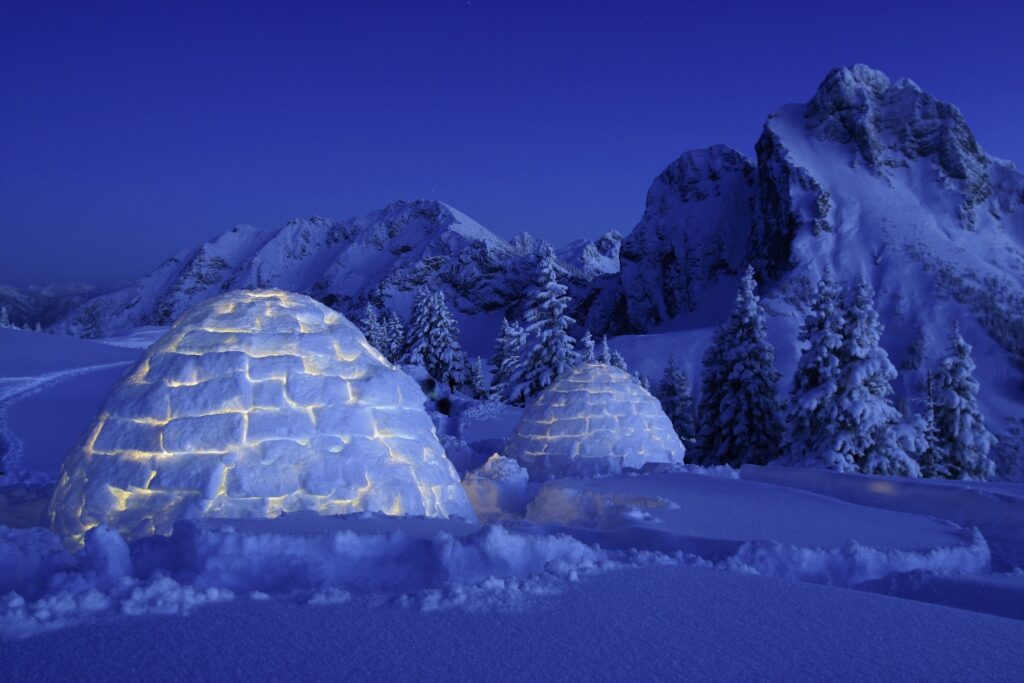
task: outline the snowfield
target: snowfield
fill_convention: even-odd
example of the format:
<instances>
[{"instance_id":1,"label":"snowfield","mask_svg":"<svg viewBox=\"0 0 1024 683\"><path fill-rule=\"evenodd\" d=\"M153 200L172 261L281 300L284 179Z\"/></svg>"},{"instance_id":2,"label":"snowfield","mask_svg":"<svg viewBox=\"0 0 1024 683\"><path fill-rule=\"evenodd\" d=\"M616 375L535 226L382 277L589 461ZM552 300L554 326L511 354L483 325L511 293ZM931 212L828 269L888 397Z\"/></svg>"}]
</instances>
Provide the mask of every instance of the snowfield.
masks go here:
<instances>
[{"instance_id":1,"label":"snowfield","mask_svg":"<svg viewBox=\"0 0 1024 683\"><path fill-rule=\"evenodd\" d=\"M18 443L17 471L31 478L19 481L9 474L0 492L0 653L5 681L121 680L383 679L600 680L879 680L1020 680L1024 663L1024 486L1018 484L908 480L776 467L706 468L662 464L614 476L531 483L513 460L493 458L463 480L482 523L412 516L286 514L275 519L209 519L179 522L170 534L128 541L102 525L87 532L84 549L70 553L43 524L42 513L62 457L76 442L71 423L44 438L51 411L65 411L92 391L100 404L140 350L48 336L41 343L60 343L59 363L33 353L28 332L4 332L5 443ZM521 410L481 402L453 410L451 430L467 442L491 447L515 428ZM81 380L80 394L56 391Z\"/></svg>"}]
</instances>

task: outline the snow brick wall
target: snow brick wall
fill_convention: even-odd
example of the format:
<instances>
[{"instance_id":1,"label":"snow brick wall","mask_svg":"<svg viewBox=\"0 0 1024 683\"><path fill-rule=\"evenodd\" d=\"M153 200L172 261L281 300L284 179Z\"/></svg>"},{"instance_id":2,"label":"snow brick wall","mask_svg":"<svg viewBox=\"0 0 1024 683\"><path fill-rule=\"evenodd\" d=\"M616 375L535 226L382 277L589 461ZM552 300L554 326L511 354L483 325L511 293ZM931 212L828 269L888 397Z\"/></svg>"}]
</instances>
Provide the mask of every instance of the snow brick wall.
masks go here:
<instances>
[{"instance_id":1,"label":"snow brick wall","mask_svg":"<svg viewBox=\"0 0 1024 683\"><path fill-rule=\"evenodd\" d=\"M475 519L456 472L446 457L423 405L424 397L417 383L383 358L345 317L304 295L265 290L231 292L207 301L185 314L115 389L89 433L65 461L50 508L52 527L71 546L79 546L85 531L102 524L115 528L129 539L170 532L176 519L196 517L274 517L284 512L311 510L327 515L361 511Z\"/></svg>"},{"instance_id":2,"label":"snow brick wall","mask_svg":"<svg viewBox=\"0 0 1024 683\"><path fill-rule=\"evenodd\" d=\"M506 449L506 455L517 459L527 469L534 480L563 476L588 476L619 473L623 468L640 469L645 463L683 463L685 449L659 403L628 372L603 364L593 363L579 366L560 376L528 405Z\"/></svg>"}]
</instances>

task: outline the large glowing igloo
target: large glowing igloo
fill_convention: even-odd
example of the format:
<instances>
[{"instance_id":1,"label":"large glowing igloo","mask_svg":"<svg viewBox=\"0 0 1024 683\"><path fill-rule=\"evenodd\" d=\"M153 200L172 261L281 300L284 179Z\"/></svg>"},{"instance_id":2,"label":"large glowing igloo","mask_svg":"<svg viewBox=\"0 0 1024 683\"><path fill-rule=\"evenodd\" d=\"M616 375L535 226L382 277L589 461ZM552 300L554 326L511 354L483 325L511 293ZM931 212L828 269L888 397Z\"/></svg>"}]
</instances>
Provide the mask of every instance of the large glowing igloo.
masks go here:
<instances>
[{"instance_id":1,"label":"large glowing igloo","mask_svg":"<svg viewBox=\"0 0 1024 683\"><path fill-rule=\"evenodd\" d=\"M563 476L588 476L619 473L624 468L640 469L645 463L683 463L685 449L660 405L629 373L615 367L593 363L580 366L559 377L528 404L518 425L507 445L505 455L516 458L529 472L532 480Z\"/></svg>"},{"instance_id":2,"label":"large glowing igloo","mask_svg":"<svg viewBox=\"0 0 1024 683\"><path fill-rule=\"evenodd\" d=\"M312 510L324 515L364 511L473 519L473 513L453 466L446 457L423 405L424 397L417 383L382 357L348 319L306 296L277 291L234 291L205 302L185 314L116 388L86 438L66 459L50 508L52 528L76 546L85 531L101 523L117 529L129 538L168 533L177 519L193 517L272 517L284 512Z\"/></svg>"}]
</instances>

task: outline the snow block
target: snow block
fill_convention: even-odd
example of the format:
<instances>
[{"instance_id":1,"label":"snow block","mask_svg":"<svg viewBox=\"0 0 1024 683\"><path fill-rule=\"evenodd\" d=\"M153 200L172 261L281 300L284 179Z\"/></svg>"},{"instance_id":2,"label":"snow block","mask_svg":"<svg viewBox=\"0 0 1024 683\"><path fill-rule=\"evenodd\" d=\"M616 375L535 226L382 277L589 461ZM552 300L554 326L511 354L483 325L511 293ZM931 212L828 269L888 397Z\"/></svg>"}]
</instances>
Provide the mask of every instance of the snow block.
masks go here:
<instances>
[{"instance_id":1,"label":"snow block","mask_svg":"<svg viewBox=\"0 0 1024 683\"><path fill-rule=\"evenodd\" d=\"M183 316L112 393L88 436L67 457L48 511L53 528L72 550L81 546L86 530L104 524L133 541L141 535L169 533L175 521L184 517L265 517L304 509L326 514L366 511L475 519L473 510L423 408L425 398L416 383L369 346L357 328L344 317L308 297L276 291L234 291L204 302Z\"/></svg>"},{"instance_id":2,"label":"snow block","mask_svg":"<svg viewBox=\"0 0 1024 683\"><path fill-rule=\"evenodd\" d=\"M505 454L519 461L534 480L565 476L591 476L620 473L623 468L639 469L647 463L683 463L685 449L660 405L631 375L615 367L594 363L578 367L559 377L527 406L515 431L506 444Z\"/></svg>"}]
</instances>

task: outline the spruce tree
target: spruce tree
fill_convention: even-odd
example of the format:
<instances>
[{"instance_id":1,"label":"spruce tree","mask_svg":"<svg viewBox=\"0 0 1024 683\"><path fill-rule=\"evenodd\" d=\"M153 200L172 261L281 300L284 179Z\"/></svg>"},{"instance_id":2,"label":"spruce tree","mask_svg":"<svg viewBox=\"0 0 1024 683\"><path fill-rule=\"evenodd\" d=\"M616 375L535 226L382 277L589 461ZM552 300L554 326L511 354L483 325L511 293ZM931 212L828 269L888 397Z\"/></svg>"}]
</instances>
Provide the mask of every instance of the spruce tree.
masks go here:
<instances>
[{"instance_id":1,"label":"spruce tree","mask_svg":"<svg viewBox=\"0 0 1024 683\"><path fill-rule=\"evenodd\" d=\"M798 335L799 342L803 345L794 376L789 403L786 433L783 444L783 457L785 464L826 468L841 471L856 471L856 462L838 449L838 397L840 377L840 360L845 323L842 302L843 294L841 288L833 279L830 271L826 269L816 288L815 294Z\"/></svg>"},{"instance_id":2,"label":"spruce tree","mask_svg":"<svg viewBox=\"0 0 1024 683\"><path fill-rule=\"evenodd\" d=\"M6 306L0 308L0 328L9 328L13 326L9 318L8 312Z\"/></svg>"},{"instance_id":3,"label":"spruce tree","mask_svg":"<svg viewBox=\"0 0 1024 683\"><path fill-rule=\"evenodd\" d=\"M922 477L935 478L949 478L950 474L948 466L940 450L936 420L933 375L929 372L926 382L925 408L922 415L918 416L917 425L921 443L918 451L915 455L920 467Z\"/></svg>"},{"instance_id":4,"label":"spruce tree","mask_svg":"<svg viewBox=\"0 0 1024 683\"><path fill-rule=\"evenodd\" d=\"M749 266L741 280L733 308L727 321L715 331L712 344L705 355L699 416L701 425L697 443L697 458L705 465L727 464L735 467L747 463L764 464L778 456L782 428L780 420L777 393L778 373L774 367L774 349L768 341L765 314L757 296L753 269Z\"/></svg>"},{"instance_id":5,"label":"spruce tree","mask_svg":"<svg viewBox=\"0 0 1024 683\"><path fill-rule=\"evenodd\" d=\"M501 400L509 400L512 389L521 383L523 368L523 352L527 339L526 333L516 320L511 323L503 318L501 330L495 344L495 351L492 361L494 371L492 377L492 395Z\"/></svg>"},{"instance_id":6,"label":"spruce tree","mask_svg":"<svg viewBox=\"0 0 1024 683\"><path fill-rule=\"evenodd\" d=\"M484 374L482 358L478 357L469 364L468 373L468 377L466 382L467 388L472 397L479 400L484 400L489 398L488 386Z\"/></svg>"},{"instance_id":7,"label":"spruce tree","mask_svg":"<svg viewBox=\"0 0 1024 683\"><path fill-rule=\"evenodd\" d=\"M650 394L651 388L650 380L644 375L638 371L633 373L634 377L643 389Z\"/></svg>"},{"instance_id":8,"label":"spruce tree","mask_svg":"<svg viewBox=\"0 0 1024 683\"><path fill-rule=\"evenodd\" d=\"M602 338L601 343L597 350L596 357L598 362L607 365L611 365L612 361L612 355L608 340L607 335L603 335Z\"/></svg>"},{"instance_id":9,"label":"spruce tree","mask_svg":"<svg viewBox=\"0 0 1024 683\"><path fill-rule=\"evenodd\" d=\"M672 355L666 367L663 378L657 390L656 394L666 414L670 419L677 434L686 445L692 444L696 435L694 405L688 377Z\"/></svg>"},{"instance_id":10,"label":"spruce tree","mask_svg":"<svg viewBox=\"0 0 1024 683\"><path fill-rule=\"evenodd\" d=\"M363 317L359 325L369 343L386 357L388 357L388 346L386 337L385 328L380 319L377 310L371 303L367 303L365 308Z\"/></svg>"},{"instance_id":11,"label":"spruce tree","mask_svg":"<svg viewBox=\"0 0 1024 683\"><path fill-rule=\"evenodd\" d=\"M589 330L586 330L584 334L579 341L578 360L582 364L596 363L595 346L593 338Z\"/></svg>"},{"instance_id":12,"label":"spruce tree","mask_svg":"<svg viewBox=\"0 0 1024 683\"><path fill-rule=\"evenodd\" d=\"M385 315L383 321L384 335L386 350L382 350L385 356L392 362L397 362L401 358L404 351L405 341L405 336L404 327L400 318L397 313L392 310L388 310Z\"/></svg>"},{"instance_id":13,"label":"spruce tree","mask_svg":"<svg viewBox=\"0 0 1024 683\"><path fill-rule=\"evenodd\" d=\"M838 399L840 432L839 451L853 461L861 473L906 476L920 476L919 466L900 446L896 438L897 430L903 418L892 402L892 382L898 375L880 341L883 329L874 306L874 293L867 281L862 278L853 291L852 301L846 313L841 358L842 367Z\"/></svg>"},{"instance_id":14,"label":"spruce tree","mask_svg":"<svg viewBox=\"0 0 1024 683\"><path fill-rule=\"evenodd\" d=\"M525 318L532 344L526 354L524 374L519 386L514 390L515 396L525 398L535 394L552 383L556 377L575 364L576 356L574 350L575 340L567 333L574 321L566 312L570 301L567 295L567 287L559 283L554 252L547 246L539 259L535 284L530 290Z\"/></svg>"},{"instance_id":15,"label":"spruce tree","mask_svg":"<svg viewBox=\"0 0 1024 683\"><path fill-rule=\"evenodd\" d=\"M625 359L619 351L613 349L610 353L610 365L627 372L629 371L627 363Z\"/></svg>"},{"instance_id":16,"label":"spruce tree","mask_svg":"<svg viewBox=\"0 0 1024 683\"><path fill-rule=\"evenodd\" d=\"M434 379L453 388L465 380L465 361L458 339L458 331L456 323L446 305L443 293L439 290L431 292L425 286L417 289L410 326L406 362L423 366Z\"/></svg>"},{"instance_id":17,"label":"spruce tree","mask_svg":"<svg viewBox=\"0 0 1024 683\"><path fill-rule=\"evenodd\" d=\"M976 366L971 356L972 348L961 335L959 325L955 325L950 337L950 353L942 362L933 379L933 402L936 456L943 465L949 478L985 480L994 474L994 464L988 454L996 439L986 428L983 416L977 403L977 396L980 386L974 375Z\"/></svg>"}]
</instances>

